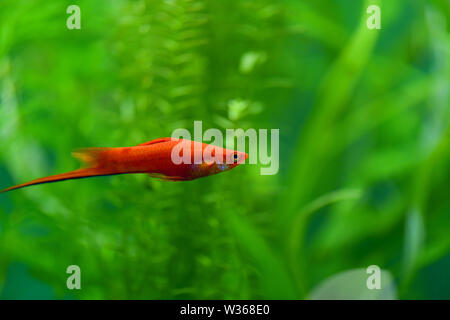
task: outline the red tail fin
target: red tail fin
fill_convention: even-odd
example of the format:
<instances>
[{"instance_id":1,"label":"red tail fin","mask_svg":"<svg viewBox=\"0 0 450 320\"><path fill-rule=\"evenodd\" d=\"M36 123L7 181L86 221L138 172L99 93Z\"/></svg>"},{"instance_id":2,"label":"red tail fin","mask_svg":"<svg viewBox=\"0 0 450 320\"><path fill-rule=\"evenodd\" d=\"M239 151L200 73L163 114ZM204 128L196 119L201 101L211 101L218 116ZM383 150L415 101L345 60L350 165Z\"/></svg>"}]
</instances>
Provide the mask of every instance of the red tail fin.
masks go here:
<instances>
[{"instance_id":1,"label":"red tail fin","mask_svg":"<svg viewBox=\"0 0 450 320\"><path fill-rule=\"evenodd\" d=\"M82 161L86 166L86 168L84 168L69 172L50 176L37 179L1 190L0 193L1 193L21 188L33 185L61 181L71 179L76 179L95 176L110 175L116 173L109 170L106 170L99 167L99 157L107 148L91 148L79 150L73 153L74 156Z\"/></svg>"},{"instance_id":2,"label":"red tail fin","mask_svg":"<svg viewBox=\"0 0 450 320\"><path fill-rule=\"evenodd\" d=\"M1 193L21 188L33 185L61 181L71 179L76 179L95 176L109 175L114 173L109 172L109 173L103 170L92 168L84 168L86 169L81 169L65 173L50 176L37 179L21 184L4 189L0 191Z\"/></svg>"}]
</instances>

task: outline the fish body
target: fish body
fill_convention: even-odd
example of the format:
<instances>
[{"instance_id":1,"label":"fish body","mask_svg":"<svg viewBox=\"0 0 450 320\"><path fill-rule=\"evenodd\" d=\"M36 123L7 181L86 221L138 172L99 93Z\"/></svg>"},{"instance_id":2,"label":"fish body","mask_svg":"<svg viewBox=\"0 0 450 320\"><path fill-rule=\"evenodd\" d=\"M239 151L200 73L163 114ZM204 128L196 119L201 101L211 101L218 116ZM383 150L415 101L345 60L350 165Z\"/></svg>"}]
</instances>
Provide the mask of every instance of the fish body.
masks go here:
<instances>
[{"instance_id":1,"label":"fish body","mask_svg":"<svg viewBox=\"0 0 450 320\"><path fill-rule=\"evenodd\" d=\"M211 145L184 139L160 138L136 146L113 148L92 148L84 149L74 152L73 155L84 163L86 167L74 171L41 178L1 190L0 193L33 185L72 179L76 179L97 176L123 174L146 173L153 177L174 181L186 181L215 174L229 170L244 162L248 157L247 153L222 148Z\"/></svg>"}]
</instances>

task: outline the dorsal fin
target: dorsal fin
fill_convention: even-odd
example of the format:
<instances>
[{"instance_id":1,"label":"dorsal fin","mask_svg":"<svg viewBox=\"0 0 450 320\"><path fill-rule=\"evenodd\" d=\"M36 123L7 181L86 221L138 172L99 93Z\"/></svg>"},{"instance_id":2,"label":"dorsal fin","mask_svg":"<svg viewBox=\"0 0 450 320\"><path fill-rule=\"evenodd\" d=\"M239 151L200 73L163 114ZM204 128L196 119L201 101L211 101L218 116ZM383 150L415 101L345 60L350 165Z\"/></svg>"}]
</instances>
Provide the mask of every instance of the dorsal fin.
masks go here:
<instances>
[{"instance_id":1,"label":"dorsal fin","mask_svg":"<svg viewBox=\"0 0 450 320\"><path fill-rule=\"evenodd\" d=\"M145 146L154 144L159 143L170 141L171 141L172 138L168 137L164 138L158 138L144 143L137 145L140 146Z\"/></svg>"}]
</instances>

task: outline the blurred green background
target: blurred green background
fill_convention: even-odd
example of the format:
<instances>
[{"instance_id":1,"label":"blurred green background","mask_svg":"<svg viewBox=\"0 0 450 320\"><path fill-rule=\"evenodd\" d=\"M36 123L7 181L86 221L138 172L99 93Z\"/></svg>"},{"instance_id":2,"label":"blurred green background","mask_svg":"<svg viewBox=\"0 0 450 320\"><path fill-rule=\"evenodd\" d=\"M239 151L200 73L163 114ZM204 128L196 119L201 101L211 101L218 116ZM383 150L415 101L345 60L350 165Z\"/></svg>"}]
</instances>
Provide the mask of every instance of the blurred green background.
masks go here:
<instances>
[{"instance_id":1,"label":"blurred green background","mask_svg":"<svg viewBox=\"0 0 450 320\"><path fill-rule=\"evenodd\" d=\"M397 299L450 299L450 273L449 28L449 4L447 0L358 1L180 0L62 1L38 0L0 0L0 188L79 167L70 154L73 149L95 146L130 146L170 134L175 128L193 128L193 120L203 120L203 128L280 128L280 173L261 177L258 165L244 165L226 173L189 182L178 183L164 182L141 174L76 180L38 186L0 195L0 299L302 299L310 297L314 289L342 272L377 265L392 276ZM66 289L66 267L73 264L81 266L81 290ZM66 29L67 7L73 3L81 7L81 30ZM381 7L381 30L368 30L366 8L373 3ZM355 276L339 283L338 291L351 290Z\"/></svg>"}]
</instances>

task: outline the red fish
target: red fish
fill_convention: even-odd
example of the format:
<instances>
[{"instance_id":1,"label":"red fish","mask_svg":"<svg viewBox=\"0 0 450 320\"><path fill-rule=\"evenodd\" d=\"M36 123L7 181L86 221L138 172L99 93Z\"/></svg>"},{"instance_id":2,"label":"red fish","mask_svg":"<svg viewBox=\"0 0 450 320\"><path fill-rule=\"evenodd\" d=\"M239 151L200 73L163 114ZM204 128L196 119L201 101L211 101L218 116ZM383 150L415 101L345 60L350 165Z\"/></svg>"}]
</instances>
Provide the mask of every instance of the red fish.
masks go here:
<instances>
[{"instance_id":1,"label":"red fish","mask_svg":"<svg viewBox=\"0 0 450 320\"><path fill-rule=\"evenodd\" d=\"M244 162L248 157L247 153L222 148L207 144L188 140L168 138L160 138L132 147L108 148L92 148L84 149L74 152L73 155L84 163L87 167L65 173L45 177L37 179L1 190L0 193L33 185L72 179L76 179L89 177L133 173L146 173L153 177L174 181L183 181L196 179L229 170ZM182 163L173 160L175 155L186 160Z\"/></svg>"}]
</instances>

